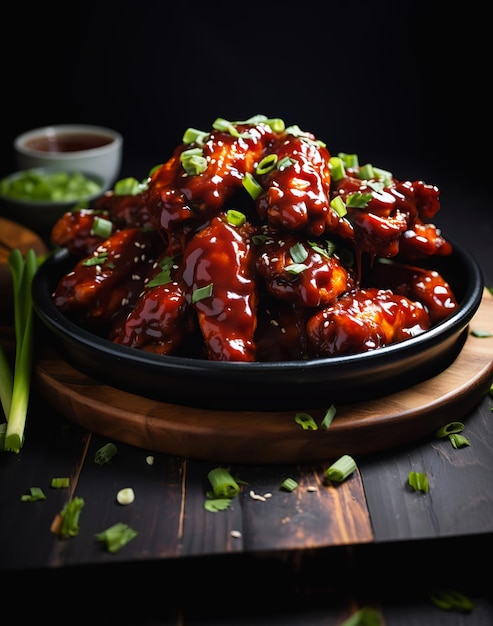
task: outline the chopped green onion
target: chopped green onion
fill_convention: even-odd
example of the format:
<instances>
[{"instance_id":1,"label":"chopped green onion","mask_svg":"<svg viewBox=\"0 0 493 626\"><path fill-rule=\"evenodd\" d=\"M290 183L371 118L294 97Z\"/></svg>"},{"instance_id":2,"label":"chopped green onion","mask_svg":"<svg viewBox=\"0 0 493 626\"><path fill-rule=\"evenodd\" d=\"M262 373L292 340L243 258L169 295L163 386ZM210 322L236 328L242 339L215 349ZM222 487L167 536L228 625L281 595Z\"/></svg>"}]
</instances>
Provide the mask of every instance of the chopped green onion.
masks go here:
<instances>
[{"instance_id":1,"label":"chopped green onion","mask_svg":"<svg viewBox=\"0 0 493 626\"><path fill-rule=\"evenodd\" d=\"M446 610L458 609L468 612L472 610L474 605L471 599L463 593L449 589L445 589L441 590L434 590L429 592L428 596L431 602L439 608Z\"/></svg>"},{"instance_id":2,"label":"chopped green onion","mask_svg":"<svg viewBox=\"0 0 493 626\"><path fill-rule=\"evenodd\" d=\"M243 225L246 221L246 215L241 212L233 209L229 209L226 214L226 218L229 224L239 227Z\"/></svg>"},{"instance_id":3,"label":"chopped green onion","mask_svg":"<svg viewBox=\"0 0 493 626\"><path fill-rule=\"evenodd\" d=\"M365 193L355 192L357 193L349 194L346 198L346 206L353 208L366 208L373 197L372 193Z\"/></svg>"},{"instance_id":4,"label":"chopped green onion","mask_svg":"<svg viewBox=\"0 0 493 626\"><path fill-rule=\"evenodd\" d=\"M367 607L363 607L354 613L339 626L383 626L384 624L382 613L374 609Z\"/></svg>"},{"instance_id":5,"label":"chopped green onion","mask_svg":"<svg viewBox=\"0 0 493 626\"><path fill-rule=\"evenodd\" d=\"M308 251L306 250L301 242L297 242L297 243L293 245L290 249L290 255L293 261L298 264L303 263L307 259L308 255Z\"/></svg>"},{"instance_id":6,"label":"chopped green onion","mask_svg":"<svg viewBox=\"0 0 493 626\"><path fill-rule=\"evenodd\" d=\"M95 535L95 540L99 542L104 542L109 553L116 553L138 535L139 533L126 524L122 523L118 523Z\"/></svg>"},{"instance_id":7,"label":"chopped green onion","mask_svg":"<svg viewBox=\"0 0 493 626\"><path fill-rule=\"evenodd\" d=\"M294 491L298 486L298 482L293 479L289 477L284 479L281 485L281 489L283 489L290 492Z\"/></svg>"},{"instance_id":8,"label":"chopped green onion","mask_svg":"<svg viewBox=\"0 0 493 626\"><path fill-rule=\"evenodd\" d=\"M327 430L330 426L336 414L336 409L334 405L332 404L326 412L322 421L320 425L322 429Z\"/></svg>"},{"instance_id":9,"label":"chopped green onion","mask_svg":"<svg viewBox=\"0 0 493 626\"><path fill-rule=\"evenodd\" d=\"M229 471L224 468L218 467L209 471L208 476L209 481L211 484L213 492L216 497L224 497L231 498L237 496L240 492L240 487Z\"/></svg>"},{"instance_id":10,"label":"chopped green onion","mask_svg":"<svg viewBox=\"0 0 493 626\"><path fill-rule=\"evenodd\" d=\"M95 195L102 190L101 184L79 172L68 172L64 171L54 172L39 172L34 169L25 171L15 178L7 177L0 181L0 193L5 196L16 199L25 199L35 201L45 201L64 202L77 201Z\"/></svg>"},{"instance_id":11,"label":"chopped green onion","mask_svg":"<svg viewBox=\"0 0 493 626\"><path fill-rule=\"evenodd\" d=\"M344 166L344 163L342 159L338 157L331 157L329 160L329 166L331 175L331 179L336 182L345 178L346 174Z\"/></svg>"},{"instance_id":12,"label":"chopped green onion","mask_svg":"<svg viewBox=\"0 0 493 626\"><path fill-rule=\"evenodd\" d=\"M116 196L122 196L126 195L135 196L141 194L147 187L147 181L141 182L133 177L128 177L118 181L114 184L113 191Z\"/></svg>"},{"instance_id":13,"label":"chopped green onion","mask_svg":"<svg viewBox=\"0 0 493 626\"><path fill-rule=\"evenodd\" d=\"M258 175L262 175L267 173L272 170L275 166L278 160L278 156L272 153L264 157L257 166L255 172Z\"/></svg>"},{"instance_id":14,"label":"chopped green onion","mask_svg":"<svg viewBox=\"0 0 493 626\"><path fill-rule=\"evenodd\" d=\"M200 146L203 146L208 135L208 133L194 128L188 128L183 135L182 142L186 144L195 143Z\"/></svg>"},{"instance_id":15,"label":"chopped green onion","mask_svg":"<svg viewBox=\"0 0 493 626\"><path fill-rule=\"evenodd\" d=\"M37 487L31 487L30 490L30 495L25 495L21 496L21 501L31 501L29 502L40 500L45 500L47 499L45 494L44 493L41 488Z\"/></svg>"},{"instance_id":16,"label":"chopped green onion","mask_svg":"<svg viewBox=\"0 0 493 626\"><path fill-rule=\"evenodd\" d=\"M107 443L96 451L94 460L97 465L103 465L109 463L117 453L117 447L112 443Z\"/></svg>"},{"instance_id":17,"label":"chopped green onion","mask_svg":"<svg viewBox=\"0 0 493 626\"><path fill-rule=\"evenodd\" d=\"M133 489L129 487L130 488L124 488L118 491L116 498L118 503L122 505L127 505L133 503L135 499L135 494Z\"/></svg>"},{"instance_id":18,"label":"chopped green onion","mask_svg":"<svg viewBox=\"0 0 493 626\"><path fill-rule=\"evenodd\" d=\"M108 257L108 253L106 252L103 252L96 254L86 259L82 262L82 265L87 267L96 265L100 265L107 261Z\"/></svg>"},{"instance_id":19,"label":"chopped green onion","mask_svg":"<svg viewBox=\"0 0 493 626\"><path fill-rule=\"evenodd\" d=\"M461 433L464 428L464 424L461 422L451 422L441 427L441 428L436 431L435 436L439 438L443 438L448 436L454 433Z\"/></svg>"},{"instance_id":20,"label":"chopped green onion","mask_svg":"<svg viewBox=\"0 0 493 626\"><path fill-rule=\"evenodd\" d=\"M411 471L408 476L408 482L411 487L417 491L421 491L425 493L429 493L429 486L427 477L425 473L419 473Z\"/></svg>"},{"instance_id":21,"label":"chopped green onion","mask_svg":"<svg viewBox=\"0 0 493 626\"><path fill-rule=\"evenodd\" d=\"M246 172L242 180L242 184L253 200L256 200L257 198L263 191L262 187L256 180L250 172Z\"/></svg>"},{"instance_id":22,"label":"chopped green onion","mask_svg":"<svg viewBox=\"0 0 493 626\"><path fill-rule=\"evenodd\" d=\"M55 477L51 479L51 483L50 484L52 488L68 488L70 484L70 479L67 477Z\"/></svg>"},{"instance_id":23,"label":"chopped green onion","mask_svg":"<svg viewBox=\"0 0 493 626\"><path fill-rule=\"evenodd\" d=\"M94 235L106 239L112 234L113 226L112 222L109 220L98 216L94 219L93 230Z\"/></svg>"},{"instance_id":24,"label":"chopped green onion","mask_svg":"<svg viewBox=\"0 0 493 626\"><path fill-rule=\"evenodd\" d=\"M59 524L57 530L58 535L64 538L72 537L78 535L80 529L79 524L79 520L82 509L85 503L83 499L79 497L76 497L67 504L60 513L58 518Z\"/></svg>"},{"instance_id":25,"label":"chopped green onion","mask_svg":"<svg viewBox=\"0 0 493 626\"><path fill-rule=\"evenodd\" d=\"M336 196L331 200L330 204L331 208L336 212L339 217L343 217L347 214L347 210L346 205L344 201L341 196Z\"/></svg>"},{"instance_id":26,"label":"chopped green onion","mask_svg":"<svg viewBox=\"0 0 493 626\"><path fill-rule=\"evenodd\" d=\"M213 498L207 499L204 503L204 507L207 511L212 512L216 512L228 509L231 505L232 502L232 498Z\"/></svg>"},{"instance_id":27,"label":"chopped green onion","mask_svg":"<svg viewBox=\"0 0 493 626\"><path fill-rule=\"evenodd\" d=\"M342 456L330 466L326 470L325 474L328 479L335 482L341 482L347 479L357 468L356 462L354 460L351 456L346 454Z\"/></svg>"},{"instance_id":28,"label":"chopped green onion","mask_svg":"<svg viewBox=\"0 0 493 626\"><path fill-rule=\"evenodd\" d=\"M358 173L358 178L361 180L370 180L374 178L375 178L374 167L373 169L373 165L368 163L361 167Z\"/></svg>"},{"instance_id":29,"label":"chopped green onion","mask_svg":"<svg viewBox=\"0 0 493 626\"><path fill-rule=\"evenodd\" d=\"M31 290L32 280L37 270L38 262L34 250L29 248L25 258L18 248L11 251L8 261L13 283L15 340L16 345L13 377L7 375L6 380L1 382L0 385L11 385L10 409L6 414L7 424L5 433L4 450L19 453L24 441L26 420L29 401L32 372L33 346L33 311ZM1 394L7 399L1 401L8 406L10 387ZM2 359L3 366L5 366L4 359Z\"/></svg>"},{"instance_id":30,"label":"chopped green onion","mask_svg":"<svg viewBox=\"0 0 493 626\"><path fill-rule=\"evenodd\" d=\"M340 152L337 156L342 160L346 168L358 168L359 166L359 159L357 154L349 154Z\"/></svg>"},{"instance_id":31,"label":"chopped green onion","mask_svg":"<svg viewBox=\"0 0 493 626\"><path fill-rule=\"evenodd\" d=\"M295 162L288 156L284 157L284 158L277 162L277 169L280 170L286 169L286 168L291 166Z\"/></svg>"},{"instance_id":32,"label":"chopped green onion","mask_svg":"<svg viewBox=\"0 0 493 626\"><path fill-rule=\"evenodd\" d=\"M192 303L195 303L211 296L213 291L213 282L203 287L194 290L192 294Z\"/></svg>"},{"instance_id":33,"label":"chopped green onion","mask_svg":"<svg viewBox=\"0 0 493 626\"><path fill-rule=\"evenodd\" d=\"M294 264L287 265L284 267L285 271L291 274L299 274L308 269L308 267L306 264L298 263L292 263Z\"/></svg>"},{"instance_id":34,"label":"chopped green onion","mask_svg":"<svg viewBox=\"0 0 493 626\"><path fill-rule=\"evenodd\" d=\"M464 436L459 434L454 433L449 435L449 439L453 447L456 449L467 446L471 445L468 439Z\"/></svg>"},{"instance_id":35,"label":"chopped green onion","mask_svg":"<svg viewBox=\"0 0 493 626\"><path fill-rule=\"evenodd\" d=\"M295 422L301 426L302 426L303 430L318 430L318 426L313 418L310 414L302 412L298 412L295 416Z\"/></svg>"},{"instance_id":36,"label":"chopped green onion","mask_svg":"<svg viewBox=\"0 0 493 626\"><path fill-rule=\"evenodd\" d=\"M191 149L183 151L180 156L181 163L187 175L198 175L204 172L207 168L207 161L203 154L202 148L191 148Z\"/></svg>"},{"instance_id":37,"label":"chopped green onion","mask_svg":"<svg viewBox=\"0 0 493 626\"><path fill-rule=\"evenodd\" d=\"M471 335L479 338L483 338L492 337L493 333L488 330L475 329L471 330Z\"/></svg>"}]
</instances>

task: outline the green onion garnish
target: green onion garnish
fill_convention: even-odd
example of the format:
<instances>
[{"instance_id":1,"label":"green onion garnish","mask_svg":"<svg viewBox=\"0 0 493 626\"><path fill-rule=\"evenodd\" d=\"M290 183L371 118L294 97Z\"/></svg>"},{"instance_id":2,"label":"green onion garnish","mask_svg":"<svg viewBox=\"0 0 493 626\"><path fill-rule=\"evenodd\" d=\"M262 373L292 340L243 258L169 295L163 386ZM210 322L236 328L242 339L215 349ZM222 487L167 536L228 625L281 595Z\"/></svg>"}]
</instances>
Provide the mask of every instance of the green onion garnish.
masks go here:
<instances>
[{"instance_id":1,"label":"green onion garnish","mask_svg":"<svg viewBox=\"0 0 493 626\"><path fill-rule=\"evenodd\" d=\"M213 291L213 282L203 287L194 290L192 294L192 303L195 303L199 301L207 298L211 296Z\"/></svg>"},{"instance_id":2,"label":"green onion garnish","mask_svg":"<svg viewBox=\"0 0 493 626\"><path fill-rule=\"evenodd\" d=\"M194 128L188 128L185 132L183 136L182 141L184 144L188 144L195 143L200 146L203 146L208 135L208 133Z\"/></svg>"},{"instance_id":3,"label":"green onion garnish","mask_svg":"<svg viewBox=\"0 0 493 626\"><path fill-rule=\"evenodd\" d=\"M183 151L180 156L181 164L187 175L198 175L204 172L207 168L207 161L203 154L202 148L191 148L191 149Z\"/></svg>"},{"instance_id":4,"label":"green onion garnish","mask_svg":"<svg viewBox=\"0 0 493 626\"><path fill-rule=\"evenodd\" d=\"M226 219L230 225L239 227L243 225L246 221L246 215L241 212L233 209L229 209L226 214Z\"/></svg>"},{"instance_id":5,"label":"green onion garnish","mask_svg":"<svg viewBox=\"0 0 493 626\"><path fill-rule=\"evenodd\" d=\"M327 478L331 481L337 482L341 482L347 479L357 468L356 462L354 460L351 456L346 454L342 456L330 466L327 468L325 473Z\"/></svg>"},{"instance_id":6,"label":"green onion garnish","mask_svg":"<svg viewBox=\"0 0 493 626\"><path fill-rule=\"evenodd\" d=\"M326 412L322 421L320 425L322 429L327 430L330 426L336 414L336 409L334 405L332 404Z\"/></svg>"},{"instance_id":7,"label":"green onion garnish","mask_svg":"<svg viewBox=\"0 0 493 626\"><path fill-rule=\"evenodd\" d=\"M50 484L52 488L68 488L70 484L70 478L66 477L55 477L51 479L51 483Z\"/></svg>"},{"instance_id":8,"label":"green onion garnish","mask_svg":"<svg viewBox=\"0 0 493 626\"><path fill-rule=\"evenodd\" d=\"M108 443L96 451L94 460L97 465L103 465L110 462L117 453L117 447L112 443Z\"/></svg>"},{"instance_id":9,"label":"green onion garnish","mask_svg":"<svg viewBox=\"0 0 493 626\"><path fill-rule=\"evenodd\" d=\"M342 159L338 157L331 157L329 160L329 166L331 175L331 179L336 182L345 178L346 174L344 166L344 163Z\"/></svg>"},{"instance_id":10,"label":"green onion garnish","mask_svg":"<svg viewBox=\"0 0 493 626\"><path fill-rule=\"evenodd\" d=\"M339 217L343 217L347 214L347 210L346 205L344 201L341 196L336 196L331 200L330 204L331 208L336 212Z\"/></svg>"},{"instance_id":11,"label":"green onion garnish","mask_svg":"<svg viewBox=\"0 0 493 626\"><path fill-rule=\"evenodd\" d=\"M253 200L256 200L257 198L263 191L262 187L256 180L251 173L247 172L242 180L242 184Z\"/></svg>"},{"instance_id":12,"label":"green onion garnish","mask_svg":"<svg viewBox=\"0 0 493 626\"><path fill-rule=\"evenodd\" d=\"M78 535L80 529L79 526L79 520L82 509L85 503L83 499L79 497L76 497L68 503L59 514L59 525L57 531L58 535L64 538L72 537Z\"/></svg>"},{"instance_id":13,"label":"green onion garnish","mask_svg":"<svg viewBox=\"0 0 493 626\"><path fill-rule=\"evenodd\" d=\"M298 412L295 416L295 422L301 426L305 430L317 430L318 426L313 418L310 414L303 412Z\"/></svg>"},{"instance_id":14,"label":"green onion garnish","mask_svg":"<svg viewBox=\"0 0 493 626\"><path fill-rule=\"evenodd\" d=\"M295 490L298 486L298 482L293 479L289 477L284 479L281 485L281 489L291 492Z\"/></svg>"},{"instance_id":15,"label":"green onion garnish","mask_svg":"<svg viewBox=\"0 0 493 626\"><path fill-rule=\"evenodd\" d=\"M425 493L429 493L429 486L427 477L425 473L419 473L411 471L408 476L408 482L411 487L417 491L421 491Z\"/></svg>"},{"instance_id":16,"label":"green onion garnish","mask_svg":"<svg viewBox=\"0 0 493 626\"><path fill-rule=\"evenodd\" d=\"M94 218L93 229L93 234L106 240L112 234L113 226L112 222L109 220L98 216Z\"/></svg>"},{"instance_id":17,"label":"green onion garnish","mask_svg":"<svg viewBox=\"0 0 493 626\"><path fill-rule=\"evenodd\" d=\"M240 492L240 487L229 471L224 468L218 467L209 471L208 476L209 481L211 484L213 492L215 497L230 498L237 496Z\"/></svg>"},{"instance_id":18,"label":"green onion garnish","mask_svg":"<svg viewBox=\"0 0 493 626\"><path fill-rule=\"evenodd\" d=\"M472 610L474 605L471 599L464 594L454 590L448 589L444 589L442 590L433 590L429 592L428 596L431 602L441 609L448 610L458 609L468 612Z\"/></svg>"},{"instance_id":19,"label":"green onion garnish","mask_svg":"<svg viewBox=\"0 0 493 626\"><path fill-rule=\"evenodd\" d=\"M122 523L118 523L95 535L95 541L104 542L109 553L114 553L118 551L138 535L138 533L126 524Z\"/></svg>"},{"instance_id":20,"label":"green onion garnish","mask_svg":"<svg viewBox=\"0 0 493 626\"><path fill-rule=\"evenodd\" d=\"M29 501L31 502L41 500L45 500L47 499L45 494L44 493L41 488L37 487L31 487L30 490L30 494L21 496L21 501L25 501L23 502Z\"/></svg>"},{"instance_id":21,"label":"green onion garnish","mask_svg":"<svg viewBox=\"0 0 493 626\"><path fill-rule=\"evenodd\" d=\"M274 168L278 160L278 156L275 154L269 154L263 158L257 166L255 172L258 175L266 174Z\"/></svg>"},{"instance_id":22,"label":"green onion garnish","mask_svg":"<svg viewBox=\"0 0 493 626\"><path fill-rule=\"evenodd\" d=\"M459 434L454 433L449 435L449 439L453 447L456 449L463 447L469 446L471 445L468 439L464 436Z\"/></svg>"},{"instance_id":23,"label":"green onion garnish","mask_svg":"<svg viewBox=\"0 0 493 626\"><path fill-rule=\"evenodd\" d=\"M461 433L464 428L464 424L461 422L451 422L441 427L441 428L436 431L435 436L439 438L443 438L455 433Z\"/></svg>"}]
</instances>

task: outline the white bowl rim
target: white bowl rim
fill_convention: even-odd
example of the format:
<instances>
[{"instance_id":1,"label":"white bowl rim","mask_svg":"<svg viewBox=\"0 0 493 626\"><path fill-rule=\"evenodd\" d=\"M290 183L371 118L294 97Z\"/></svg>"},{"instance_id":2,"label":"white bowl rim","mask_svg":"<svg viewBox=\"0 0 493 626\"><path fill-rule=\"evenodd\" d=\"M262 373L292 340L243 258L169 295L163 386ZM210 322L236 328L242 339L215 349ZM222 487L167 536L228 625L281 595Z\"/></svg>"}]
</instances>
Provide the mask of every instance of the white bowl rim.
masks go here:
<instances>
[{"instance_id":1,"label":"white bowl rim","mask_svg":"<svg viewBox=\"0 0 493 626\"><path fill-rule=\"evenodd\" d=\"M123 136L116 130L103 126L84 124L59 124L40 127L23 132L14 139L14 147L17 152L21 154L33 157L46 159L46 161L63 159L66 160L75 160L84 157L99 156L120 148L123 144ZM68 152L48 152L31 148L25 146L25 142L31 139L41 136L45 136L51 132L54 134L71 133L94 134L98 134L110 139L110 143L93 148Z\"/></svg>"}]
</instances>

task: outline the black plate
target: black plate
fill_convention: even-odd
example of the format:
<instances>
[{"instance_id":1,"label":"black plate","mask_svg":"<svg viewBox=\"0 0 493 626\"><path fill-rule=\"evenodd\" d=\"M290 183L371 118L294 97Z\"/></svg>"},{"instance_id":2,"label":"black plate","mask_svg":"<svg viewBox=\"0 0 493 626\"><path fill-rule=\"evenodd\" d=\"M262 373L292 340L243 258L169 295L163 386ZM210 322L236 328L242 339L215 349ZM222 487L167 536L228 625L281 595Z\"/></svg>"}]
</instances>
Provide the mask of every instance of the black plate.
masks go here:
<instances>
[{"instance_id":1,"label":"black plate","mask_svg":"<svg viewBox=\"0 0 493 626\"><path fill-rule=\"evenodd\" d=\"M63 358L74 367L96 380L123 390L170 403L218 409L262 411L327 407L333 403L346 404L383 396L409 387L441 372L455 360L465 342L469 323L480 305L484 284L480 268L471 254L452 244L454 249L453 255L433 259L433 267L448 281L460 304L455 312L427 332L402 342L361 354L304 361L262 362L251 363L207 361L199 359L157 355L119 345L88 332L65 317L53 304L51 295L60 278L76 264L66 250L58 250L38 269L33 282L33 300L40 327Z\"/></svg>"}]
</instances>

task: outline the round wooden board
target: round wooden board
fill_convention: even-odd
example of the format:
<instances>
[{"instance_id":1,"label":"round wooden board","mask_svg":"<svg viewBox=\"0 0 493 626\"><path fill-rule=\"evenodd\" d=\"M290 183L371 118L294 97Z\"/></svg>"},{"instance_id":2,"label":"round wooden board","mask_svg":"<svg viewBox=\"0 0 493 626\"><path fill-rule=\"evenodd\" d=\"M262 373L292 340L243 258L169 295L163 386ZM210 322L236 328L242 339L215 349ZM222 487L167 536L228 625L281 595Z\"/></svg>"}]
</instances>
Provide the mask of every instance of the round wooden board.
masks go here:
<instances>
[{"instance_id":1,"label":"round wooden board","mask_svg":"<svg viewBox=\"0 0 493 626\"><path fill-rule=\"evenodd\" d=\"M291 462L327 461L343 454L360 455L384 450L424 438L446 423L464 418L484 396L493 380L493 337L479 338L469 333L463 348L456 360L444 371L431 379L403 391L375 400L336 407L336 416L328 430L304 430L295 421L293 412L222 411L193 408L161 402L125 392L98 382L70 366L56 354L43 350L35 368L35 380L45 401L73 422L95 433L148 450L221 463L264 464ZM468 329L487 330L493 333L493 296L486 289L481 304ZM307 410L319 424L328 407Z\"/></svg>"},{"instance_id":2,"label":"round wooden board","mask_svg":"<svg viewBox=\"0 0 493 626\"><path fill-rule=\"evenodd\" d=\"M24 256L31 247L38 256L46 254L48 250L47 246L38 234L19 224L8 219L0 217L0 320L4 317L11 317L13 305L12 282L11 273L8 264L8 259L11 251L18 247Z\"/></svg>"}]
</instances>

